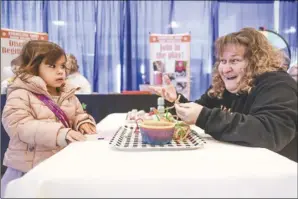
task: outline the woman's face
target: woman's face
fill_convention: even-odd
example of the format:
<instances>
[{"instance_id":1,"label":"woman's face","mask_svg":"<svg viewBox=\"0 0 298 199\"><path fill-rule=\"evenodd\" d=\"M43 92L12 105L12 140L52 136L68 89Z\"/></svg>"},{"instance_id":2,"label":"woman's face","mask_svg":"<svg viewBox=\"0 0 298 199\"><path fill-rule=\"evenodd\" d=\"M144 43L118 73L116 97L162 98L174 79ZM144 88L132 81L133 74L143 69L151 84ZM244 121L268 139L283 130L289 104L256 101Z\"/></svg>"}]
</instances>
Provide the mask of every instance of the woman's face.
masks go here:
<instances>
[{"instance_id":1,"label":"woman's face","mask_svg":"<svg viewBox=\"0 0 298 199\"><path fill-rule=\"evenodd\" d=\"M245 74L245 70L248 64L248 61L244 58L245 52L245 47L241 45L229 44L227 45L226 45L222 54L220 57L220 62L218 67L218 71L225 85L225 87L228 91L232 93L236 93L238 92L240 88L239 86L242 79Z\"/></svg>"}]
</instances>

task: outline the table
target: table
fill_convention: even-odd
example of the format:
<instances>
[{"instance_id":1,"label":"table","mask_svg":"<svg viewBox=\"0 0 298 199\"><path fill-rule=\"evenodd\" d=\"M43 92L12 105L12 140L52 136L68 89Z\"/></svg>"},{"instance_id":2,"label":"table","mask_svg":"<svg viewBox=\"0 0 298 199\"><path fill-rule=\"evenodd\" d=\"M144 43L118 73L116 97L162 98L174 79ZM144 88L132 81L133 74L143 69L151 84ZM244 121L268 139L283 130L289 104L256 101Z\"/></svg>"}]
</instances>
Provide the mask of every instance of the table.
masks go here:
<instances>
[{"instance_id":1,"label":"table","mask_svg":"<svg viewBox=\"0 0 298 199\"><path fill-rule=\"evenodd\" d=\"M130 95L122 94L100 94L82 95L77 95L77 96L81 103L86 105L86 110L89 114L93 116L96 122L100 121L108 115L112 113L125 113L134 109L149 111L150 107L154 106L155 107L157 106L157 102L158 96L156 95L140 94L134 95L128 94ZM6 167L2 165L3 161L4 154L8 146L9 138L1 122L1 166L2 164L1 172L4 172L6 169ZM6 94L1 94L1 113L3 109L6 102Z\"/></svg>"},{"instance_id":2,"label":"table","mask_svg":"<svg viewBox=\"0 0 298 199\"><path fill-rule=\"evenodd\" d=\"M269 150L260 148L253 148L224 143L216 141L197 128L200 135L204 137L207 142L203 149L179 151L157 151L135 152L122 151L111 148L108 143L112 135L124 121L125 114L111 114L98 123L97 128L99 135L105 138L105 140L97 141L90 140L85 142L71 144L63 150L40 164L30 171L23 177L11 182L7 187L6 197L45 197L49 198L58 197L103 197L107 198L116 197L120 198L165 197L175 198L200 197L265 197L274 198L297 197L297 163Z\"/></svg>"}]
</instances>

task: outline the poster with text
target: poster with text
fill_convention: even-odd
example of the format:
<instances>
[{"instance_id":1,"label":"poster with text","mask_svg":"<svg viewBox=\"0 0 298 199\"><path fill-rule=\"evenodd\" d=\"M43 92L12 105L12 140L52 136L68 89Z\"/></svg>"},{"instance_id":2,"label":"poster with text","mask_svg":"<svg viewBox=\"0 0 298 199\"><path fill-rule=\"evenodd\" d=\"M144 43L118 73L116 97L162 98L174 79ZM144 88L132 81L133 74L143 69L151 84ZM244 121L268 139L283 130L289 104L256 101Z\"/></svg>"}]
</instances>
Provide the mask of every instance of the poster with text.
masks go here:
<instances>
[{"instance_id":1,"label":"poster with text","mask_svg":"<svg viewBox=\"0 0 298 199\"><path fill-rule=\"evenodd\" d=\"M189 99L190 95L190 46L191 36L189 33L179 34L155 34L151 33L150 36L150 84L156 86L160 86L164 84L163 79L163 75L168 75L171 81L175 86L178 92L182 94Z\"/></svg>"},{"instance_id":2,"label":"poster with text","mask_svg":"<svg viewBox=\"0 0 298 199\"><path fill-rule=\"evenodd\" d=\"M28 32L8 29L1 29L1 81L2 81L13 76L13 74L11 68L11 61L19 55L22 48L23 44L29 40L48 40L48 36L47 33Z\"/></svg>"}]
</instances>

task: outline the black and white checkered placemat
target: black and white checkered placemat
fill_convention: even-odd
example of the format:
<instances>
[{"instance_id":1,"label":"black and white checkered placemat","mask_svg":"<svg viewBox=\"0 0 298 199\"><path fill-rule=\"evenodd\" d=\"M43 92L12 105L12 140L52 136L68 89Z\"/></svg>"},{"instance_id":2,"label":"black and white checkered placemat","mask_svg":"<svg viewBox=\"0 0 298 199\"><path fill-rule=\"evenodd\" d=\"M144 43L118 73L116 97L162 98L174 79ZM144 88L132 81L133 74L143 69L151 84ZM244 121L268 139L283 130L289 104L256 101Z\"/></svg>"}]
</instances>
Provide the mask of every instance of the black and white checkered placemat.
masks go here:
<instances>
[{"instance_id":1,"label":"black and white checkered placemat","mask_svg":"<svg viewBox=\"0 0 298 199\"><path fill-rule=\"evenodd\" d=\"M205 143L206 143L196 132L192 130L190 134L188 136L184 141L180 141L172 140L169 144L161 145L157 145L143 144L142 141L142 137L140 132L134 133L135 132L135 128L128 128L123 126L118 129L118 130L110 141L109 144L114 147L118 149L125 150L176 150L195 149L202 148Z\"/></svg>"}]
</instances>

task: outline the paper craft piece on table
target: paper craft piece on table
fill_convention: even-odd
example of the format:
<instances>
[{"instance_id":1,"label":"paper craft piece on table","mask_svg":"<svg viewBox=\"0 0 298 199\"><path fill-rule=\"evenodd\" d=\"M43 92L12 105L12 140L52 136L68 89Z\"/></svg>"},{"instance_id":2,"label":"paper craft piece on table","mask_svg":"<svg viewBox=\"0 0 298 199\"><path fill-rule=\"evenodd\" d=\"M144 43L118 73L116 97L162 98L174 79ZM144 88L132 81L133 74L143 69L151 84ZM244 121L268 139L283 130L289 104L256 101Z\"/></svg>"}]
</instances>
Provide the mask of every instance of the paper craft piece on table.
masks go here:
<instances>
[{"instance_id":1,"label":"paper craft piece on table","mask_svg":"<svg viewBox=\"0 0 298 199\"><path fill-rule=\"evenodd\" d=\"M153 119L152 116L149 115L149 113L147 113L143 110L140 110L134 109L130 111L129 111L126 116L126 123L135 123L136 121L136 120L140 119L145 120L143 119L149 120Z\"/></svg>"},{"instance_id":2,"label":"paper craft piece on table","mask_svg":"<svg viewBox=\"0 0 298 199\"><path fill-rule=\"evenodd\" d=\"M111 146L121 150L178 150L197 149L202 148L206 142L193 130L192 131L187 138L183 141L178 141L172 140L169 144L161 145L157 145L143 144L142 142L142 138L140 133L134 133L134 131L128 128L121 126L110 141L109 143Z\"/></svg>"},{"instance_id":3,"label":"paper craft piece on table","mask_svg":"<svg viewBox=\"0 0 298 199\"><path fill-rule=\"evenodd\" d=\"M87 141L91 141L104 140L104 138L100 136L100 135L96 133L97 134L85 134L86 139Z\"/></svg>"}]
</instances>

